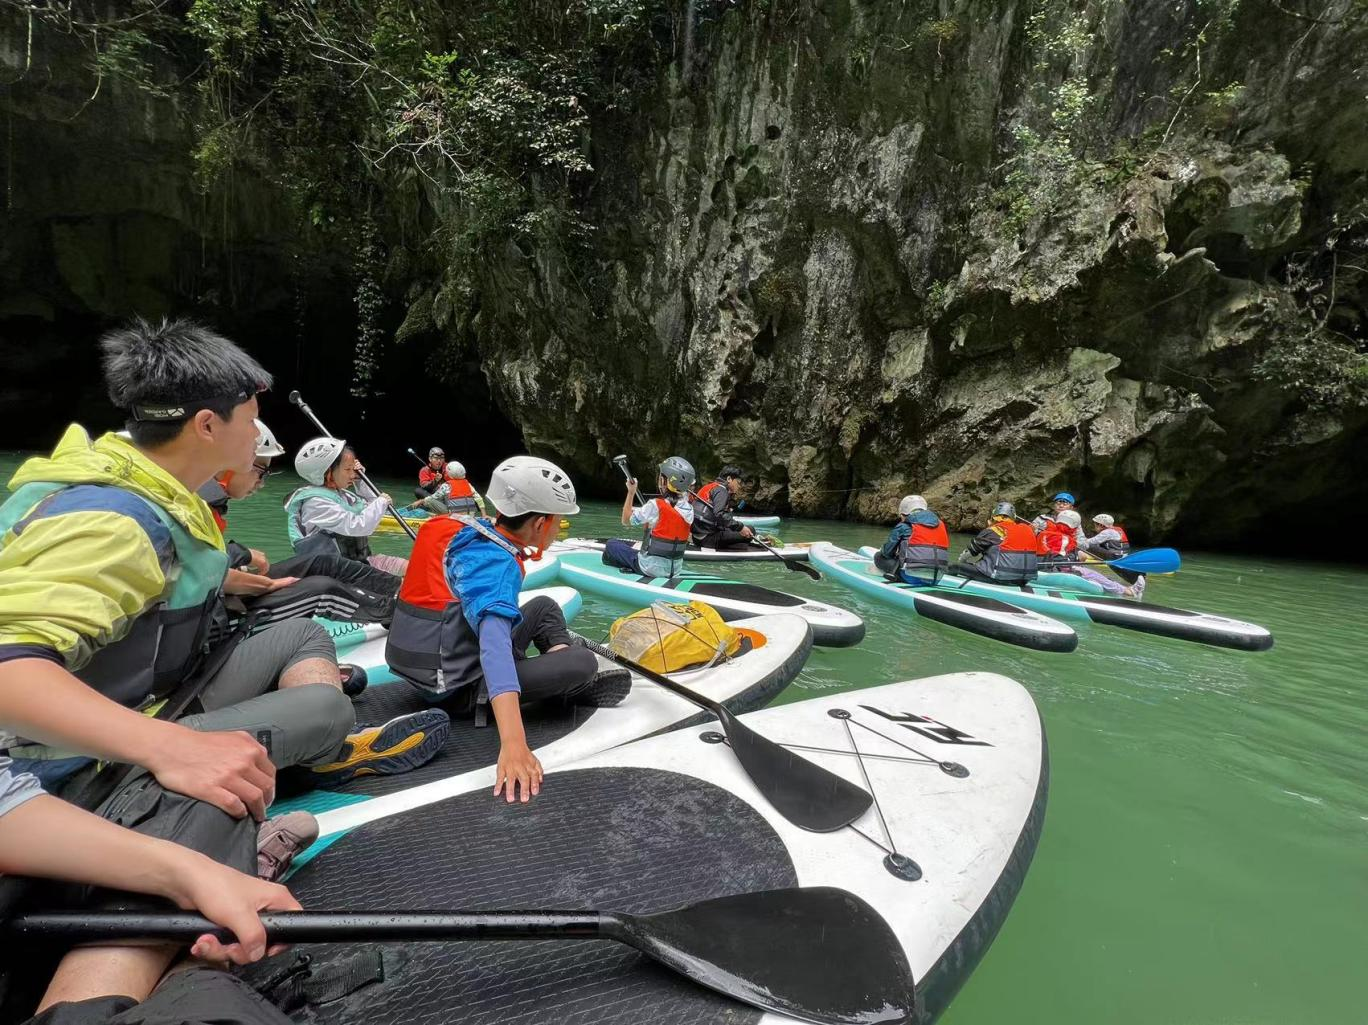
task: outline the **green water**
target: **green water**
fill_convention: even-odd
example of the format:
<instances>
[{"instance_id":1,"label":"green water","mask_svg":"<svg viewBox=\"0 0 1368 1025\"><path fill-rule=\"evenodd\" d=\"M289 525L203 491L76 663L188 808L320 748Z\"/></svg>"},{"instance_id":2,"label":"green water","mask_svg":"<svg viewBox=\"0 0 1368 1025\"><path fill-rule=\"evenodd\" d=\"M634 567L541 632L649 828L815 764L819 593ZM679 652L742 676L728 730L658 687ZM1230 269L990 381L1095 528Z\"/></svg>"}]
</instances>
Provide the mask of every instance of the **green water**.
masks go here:
<instances>
[{"instance_id":1,"label":"green water","mask_svg":"<svg viewBox=\"0 0 1368 1025\"><path fill-rule=\"evenodd\" d=\"M1070 655L1035 654L899 614L828 581L816 583L777 564L727 564L721 572L844 605L865 617L869 633L857 649L815 650L803 673L780 701L946 672L989 670L1011 675L1031 689L1049 732L1052 778L1045 832L1026 884L1000 936L943 1021L950 1025L1001 1023L1153 1025L1327 1025L1368 1021L1357 973L1368 945L1368 720L1363 694L1368 671L1368 571L1187 552L1181 575L1153 580L1149 596L1157 602L1249 619L1272 629L1277 643L1270 653L1238 653L1102 627L1080 626L1080 647ZM266 493L233 507L231 536L280 558L287 553L280 499L294 484L291 474L271 478ZM791 540L824 538L849 547L882 541L879 528L831 522L789 521L781 533ZM588 502L573 532L593 537L618 532L616 506ZM580 628L602 631L621 611L587 595ZM377 541L379 550L405 554L408 540L393 535ZM403 500L412 484L392 482L392 493ZM18 458L0 454L5 476Z\"/></svg>"}]
</instances>

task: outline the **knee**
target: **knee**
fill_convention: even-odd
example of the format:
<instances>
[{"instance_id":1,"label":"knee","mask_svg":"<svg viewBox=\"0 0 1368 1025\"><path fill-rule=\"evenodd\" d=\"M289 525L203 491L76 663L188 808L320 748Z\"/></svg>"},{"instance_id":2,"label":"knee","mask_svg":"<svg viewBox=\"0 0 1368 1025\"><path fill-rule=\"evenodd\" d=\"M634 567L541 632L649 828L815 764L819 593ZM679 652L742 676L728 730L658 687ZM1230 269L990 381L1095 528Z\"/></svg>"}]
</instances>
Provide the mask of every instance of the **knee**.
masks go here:
<instances>
[{"instance_id":1,"label":"knee","mask_svg":"<svg viewBox=\"0 0 1368 1025\"><path fill-rule=\"evenodd\" d=\"M335 751L355 728L355 712L351 699L335 686L320 683L291 688L288 692L296 704L295 715L316 738L316 743L308 745L319 751L329 753Z\"/></svg>"},{"instance_id":2,"label":"knee","mask_svg":"<svg viewBox=\"0 0 1368 1025\"><path fill-rule=\"evenodd\" d=\"M598 671L598 662L596 656L587 649L575 645L554 653L561 661L563 670L567 678L571 678L576 682L587 682L593 678Z\"/></svg>"},{"instance_id":3,"label":"knee","mask_svg":"<svg viewBox=\"0 0 1368 1025\"><path fill-rule=\"evenodd\" d=\"M293 650L290 660L291 664L309 659L320 658L336 662L336 644L322 625L312 619L298 618L271 628L291 631L287 636L282 638Z\"/></svg>"}]
</instances>

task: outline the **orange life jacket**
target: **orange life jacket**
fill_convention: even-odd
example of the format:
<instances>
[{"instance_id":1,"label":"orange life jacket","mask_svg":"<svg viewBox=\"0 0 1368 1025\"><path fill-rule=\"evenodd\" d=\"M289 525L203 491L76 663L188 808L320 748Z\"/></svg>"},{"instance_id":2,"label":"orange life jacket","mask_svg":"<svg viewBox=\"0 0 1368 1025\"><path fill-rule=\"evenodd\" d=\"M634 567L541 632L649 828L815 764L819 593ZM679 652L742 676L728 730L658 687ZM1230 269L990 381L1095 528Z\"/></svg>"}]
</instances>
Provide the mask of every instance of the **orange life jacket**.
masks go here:
<instances>
[{"instance_id":1,"label":"orange life jacket","mask_svg":"<svg viewBox=\"0 0 1368 1025\"><path fill-rule=\"evenodd\" d=\"M918 523L910 524L912 532L904 544L902 554L902 566L914 575L927 576L925 571L932 570L931 576L936 579L948 568L949 535L944 520L939 520L933 527Z\"/></svg>"},{"instance_id":2,"label":"orange life jacket","mask_svg":"<svg viewBox=\"0 0 1368 1025\"><path fill-rule=\"evenodd\" d=\"M398 594L400 601L432 611L441 611L458 600L449 587L445 572L445 555L452 541L467 525L452 516L435 516L424 522L419 528L409 559L409 564ZM520 571L525 574L524 557L520 554L516 557Z\"/></svg>"},{"instance_id":3,"label":"orange life jacket","mask_svg":"<svg viewBox=\"0 0 1368 1025\"><path fill-rule=\"evenodd\" d=\"M473 497L474 490L467 479L463 478L447 478L447 482L449 486L449 499L456 500Z\"/></svg>"},{"instance_id":4,"label":"orange life jacket","mask_svg":"<svg viewBox=\"0 0 1368 1025\"><path fill-rule=\"evenodd\" d=\"M995 582L1010 585L1020 585L1035 579L1038 571L1037 541L1035 533L1028 524L1005 519L994 521L993 528L1002 534L1003 540L988 550L979 563L979 568Z\"/></svg>"},{"instance_id":5,"label":"orange life jacket","mask_svg":"<svg viewBox=\"0 0 1368 1025\"><path fill-rule=\"evenodd\" d=\"M656 506L659 514L643 544L642 554L674 560L683 558L691 536L691 527L671 502L661 496L651 500Z\"/></svg>"}]
</instances>

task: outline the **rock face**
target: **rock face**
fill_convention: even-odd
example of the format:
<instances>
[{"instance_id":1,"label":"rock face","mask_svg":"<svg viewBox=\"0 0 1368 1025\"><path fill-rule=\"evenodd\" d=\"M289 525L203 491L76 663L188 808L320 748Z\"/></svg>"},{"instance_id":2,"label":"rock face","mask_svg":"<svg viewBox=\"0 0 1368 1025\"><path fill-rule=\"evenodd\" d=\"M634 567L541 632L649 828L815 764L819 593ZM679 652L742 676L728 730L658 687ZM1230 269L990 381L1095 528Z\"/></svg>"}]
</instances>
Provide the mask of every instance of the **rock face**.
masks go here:
<instances>
[{"instance_id":1,"label":"rock face","mask_svg":"<svg viewBox=\"0 0 1368 1025\"><path fill-rule=\"evenodd\" d=\"M726 460L757 474L756 503L794 514L888 520L900 495L917 490L957 528L972 528L1000 498L1032 513L1060 486L1079 493L1087 510L1111 510L1139 537L1247 547L1281 539L1287 516L1334 520L1368 501L1368 372L1362 371L1368 315L1368 14L1361 0L994 0L692 0L674 6L696 22L634 111L594 114L591 181L581 213L595 228L591 247L512 245L490 254L476 281L436 264L421 241L387 232L389 290L402 344L381 361L431 349L460 394L487 393L534 451L560 458L591 488L621 488L607 458L625 450L637 467L676 451L709 473ZM137 96L104 95L100 124L71 118L87 94L36 89L0 98L35 150L10 150L17 177L0 246L0 331L169 307L202 293L222 308L290 315L282 261L291 222L257 182L211 210L191 187L185 117ZM12 79L26 60L17 30L3 35L1 68ZM206 261L204 241L212 224L234 242ZM471 385L474 358L486 381Z\"/></svg>"},{"instance_id":2,"label":"rock face","mask_svg":"<svg viewBox=\"0 0 1368 1025\"><path fill-rule=\"evenodd\" d=\"M900 494L919 490L957 527L972 527L1000 497L1034 511L1059 486L1079 492L1089 510L1110 509L1142 536L1227 544L1267 540L1282 517L1314 503L1332 515L1364 500L1365 410L1359 398L1317 407L1286 382L1255 373L1271 347L1308 333L1308 310L1283 270L1292 254L1324 248L1335 227L1362 221L1368 137L1363 131L1368 37L1360 7L1340 2L1301 18L1261 3L1234 4L1218 38L1209 4L743 3L702 25L687 74L676 59L639 120L599 127L593 217L600 233L588 272L547 254L492 263L479 323L434 324L435 332L477 341L492 388L533 449L562 454L580 472L611 483L606 457L625 448L639 464L677 450L710 471L726 459L758 473L758 501L798 514L887 520ZM1364 274L1341 275L1334 316L1349 322L1365 313ZM1003 189L1001 164L1014 159L1025 171Z\"/></svg>"}]
</instances>

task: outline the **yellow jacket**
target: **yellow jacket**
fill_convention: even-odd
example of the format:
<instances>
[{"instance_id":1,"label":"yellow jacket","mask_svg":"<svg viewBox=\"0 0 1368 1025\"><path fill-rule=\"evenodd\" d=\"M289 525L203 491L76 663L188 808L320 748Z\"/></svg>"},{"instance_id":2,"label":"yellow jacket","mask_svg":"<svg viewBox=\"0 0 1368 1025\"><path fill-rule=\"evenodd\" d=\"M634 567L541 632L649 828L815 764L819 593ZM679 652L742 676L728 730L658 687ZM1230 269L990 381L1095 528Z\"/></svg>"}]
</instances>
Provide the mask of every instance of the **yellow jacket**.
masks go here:
<instances>
[{"instance_id":1,"label":"yellow jacket","mask_svg":"<svg viewBox=\"0 0 1368 1025\"><path fill-rule=\"evenodd\" d=\"M0 538L0 652L12 645L56 650L70 670L80 669L95 650L124 636L131 622L169 590L168 571L174 572L174 553L133 517L104 508L82 508L78 505L24 520L30 510L0 509L0 514L18 512L13 525ZM222 551L225 544L206 503L126 440L110 432L92 442L84 428L74 424L67 429L50 457L29 458L16 472L8 485L12 491L32 482L111 485L157 504L195 538Z\"/></svg>"}]
</instances>

